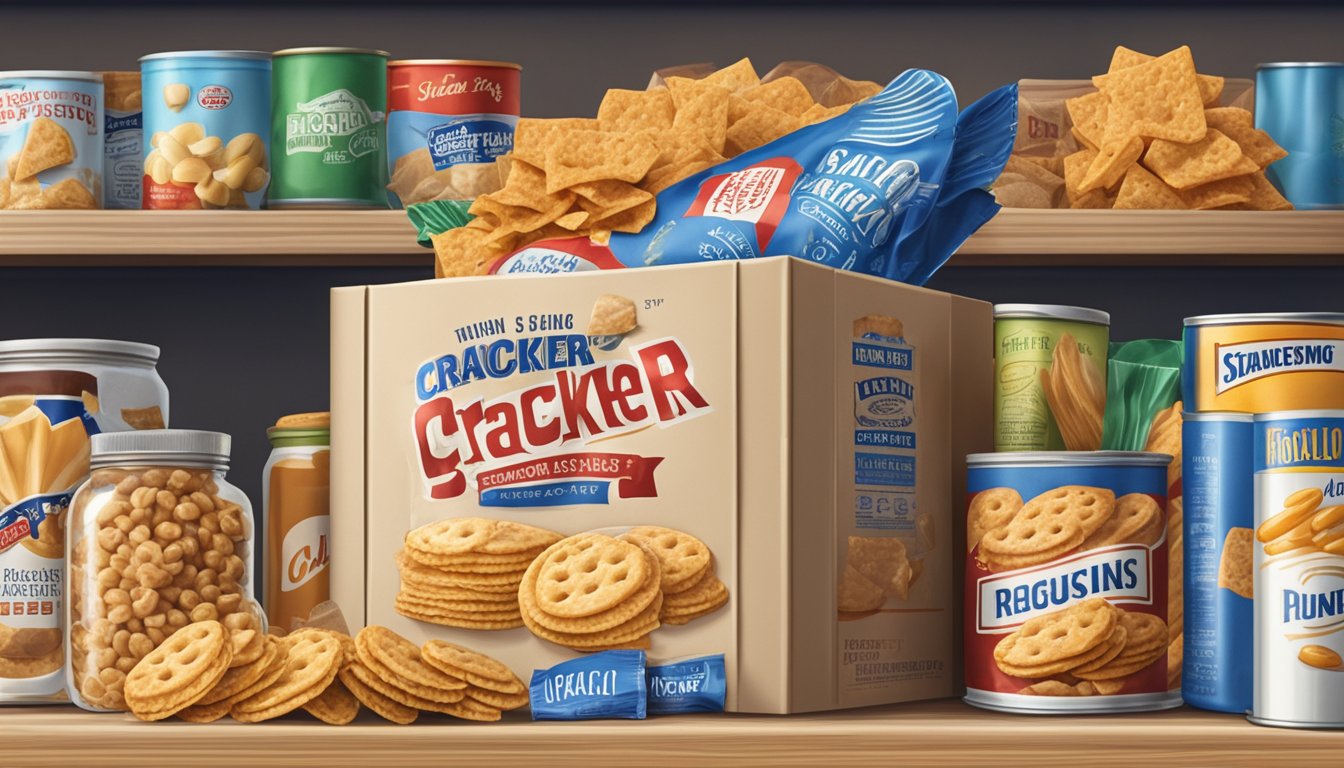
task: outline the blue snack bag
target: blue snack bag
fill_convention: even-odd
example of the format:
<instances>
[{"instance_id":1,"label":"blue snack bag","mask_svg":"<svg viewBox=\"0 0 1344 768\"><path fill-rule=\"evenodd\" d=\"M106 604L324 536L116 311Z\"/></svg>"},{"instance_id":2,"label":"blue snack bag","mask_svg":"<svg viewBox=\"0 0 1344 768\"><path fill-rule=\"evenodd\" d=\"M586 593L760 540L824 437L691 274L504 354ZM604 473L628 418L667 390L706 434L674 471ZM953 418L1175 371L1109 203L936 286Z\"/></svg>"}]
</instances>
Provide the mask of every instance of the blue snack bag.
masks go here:
<instances>
[{"instance_id":1,"label":"blue snack bag","mask_svg":"<svg viewBox=\"0 0 1344 768\"><path fill-rule=\"evenodd\" d=\"M567 272L789 255L833 267L921 285L1000 207L985 189L1000 174L1012 150L1017 126L1017 87L1011 84L992 92L959 114L951 83L934 72L911 69L900 75L879 93L831 119L798 130L681 181L658 194L656 217L637 234L613 233L605 244L585 237L539 241L497 261L489 271L502 274Z\"/></svg>"},{"instance_id":2,"label":"blue snack bag","mask_svg":"<svg viewBox=\"0 0 1344 768\"><path fill-rule=\"evenodd\" d=\"M649 714L675 714L695 712L724 712L727 686L723 654L702 657L682 660L656 666L649 666L647 670L648 710Z\"/></svg>"},{"instance_id":3,"label":"blue snack bag","mask_svg":"<svg viewBox=\"0 0 1344 768\"><path fill-rule=\"evenodd\" d=\"M645 652L637 650L622 650L595 653L560 663L546 670L534 670L530 685L531 712L534 720L633 719L645 719L647 710L645 666Z\"/></svg>"}]
</instances>

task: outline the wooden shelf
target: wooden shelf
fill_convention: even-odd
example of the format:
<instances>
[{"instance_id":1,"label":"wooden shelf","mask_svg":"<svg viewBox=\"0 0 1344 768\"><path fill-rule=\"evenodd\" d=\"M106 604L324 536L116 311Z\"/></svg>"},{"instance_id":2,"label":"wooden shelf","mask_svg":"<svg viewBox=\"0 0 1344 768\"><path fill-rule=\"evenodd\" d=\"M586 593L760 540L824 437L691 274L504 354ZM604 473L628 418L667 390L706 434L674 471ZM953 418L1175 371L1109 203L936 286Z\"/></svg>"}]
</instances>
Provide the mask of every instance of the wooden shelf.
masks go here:
<instances>
[{"instance_id":1,"label":"wooden shelf","mask_svg":"<svg viewBox=\"0 0 1344 768\"><path fill-rule=\"evenodd\" d=\"M953 700L825 714L788 716L705 715L655 718L647 721L533 722L520 718L495 724L474 724L428 715L409 727L390 725L365 712L348 727L327 727L300 713L253 727L226 721L202 726L173 721L145 724L126 716L87 714L69 707L0 710L0 737L6 765L35 766L253 765L279 766L356 764L366 767L444 764L518 764L558 766L642 765L651 759L672 764L832 765L912 765L1087 766L1095 768L1172 763L1174 757L1202 765L1269 764L1336 767L1344 750L1344 733L1270 729L1250 725L1243 717L1188 710L1137 715L1033 717L982 712Z\"/></svg>"},{"instance_id":2,"label":"wooden shelf","mask_svg":"<svg viewBox=\"0 0 1344 768\"><path fill-rule=\"evenodd\" d=\"M429 266L430 252L416 244L412 227L402 211L307 211L210 211L188 212L122 211L56 211L0 212L0 266ZM1274 212L1085 211L1005 209L977 233L952 260L952 267L1344 266L1344 211Z\"/></svg>"}]
</instances>

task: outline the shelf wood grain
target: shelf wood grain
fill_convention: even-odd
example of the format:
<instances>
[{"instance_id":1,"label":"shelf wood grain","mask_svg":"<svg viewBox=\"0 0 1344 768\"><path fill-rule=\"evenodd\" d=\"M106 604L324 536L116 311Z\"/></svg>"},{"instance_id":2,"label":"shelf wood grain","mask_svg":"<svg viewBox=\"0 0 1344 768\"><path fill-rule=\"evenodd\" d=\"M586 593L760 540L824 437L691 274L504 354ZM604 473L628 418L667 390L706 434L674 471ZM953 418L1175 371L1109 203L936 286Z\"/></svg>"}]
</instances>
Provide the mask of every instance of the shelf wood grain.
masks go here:
<instances>
[{"instance_id":1,"label":"shelf wood grain","mask_svg":"<svg viewBox=\"0 0 1344 768\"><path fill-rule=\"evenodd\" d=\"M145 724L121 715L95 715L68 708L0 709L0 744L4 744L4 765L38 766L250 765L283 766L356 764L362 767L453 764L467 765L622 766L658 763L792 766L947 765L1116 768L1140 765L1246 765L1339 766L1344 749L1344 733L1282 730L1252 726L1241 717L1188 710L1116 716L1034 717L983 712L952 700L833 713L789 716L707 715L656 718L646 721L540 722L515 719L496 724L473 724L427 715L414 725L402 727L386 723L365 712L348 727L323 726L300 712L255 727L226 721L202 726L175 721Z\"/></svg>"},{"instance_id":2,"label":"shelf wood grain","mask_svg":"<svg viewBox=\"0 0 1344 768\"><path fill-rule=\"evenodd\" d=\"M412 227L402 211L289 210L285 211L36 211L0 212L0 266L314 266L427 267L432 263L430 251L417 245ZM973 236L952 259L953 267L1087 267L1344 266L1344 211L1291 212L1052 210L1005 209Z\"/></svg>"}]
</instances>

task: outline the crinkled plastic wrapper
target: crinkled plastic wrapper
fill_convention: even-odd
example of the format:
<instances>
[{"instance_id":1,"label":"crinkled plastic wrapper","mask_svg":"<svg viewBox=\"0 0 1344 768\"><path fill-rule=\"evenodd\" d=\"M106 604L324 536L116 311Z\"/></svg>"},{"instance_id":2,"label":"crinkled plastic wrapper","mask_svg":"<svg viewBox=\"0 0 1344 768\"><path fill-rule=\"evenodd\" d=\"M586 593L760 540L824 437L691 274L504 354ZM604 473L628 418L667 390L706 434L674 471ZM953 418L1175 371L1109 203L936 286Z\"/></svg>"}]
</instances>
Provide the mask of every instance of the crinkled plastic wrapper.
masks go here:
<instances>
[{"instance_id":1,"label":"crinkled plastic wrapper","mask_svg":"<svg viewBox=\"0 0 1344 768\"><path fill-rule=\"evenodd\" d=\"M676 714L700 712L724 712L727 691L725 660L722 654L701 657L686 659L648 667L647 671L648 705L648 714Z\"/></svg>"},{"instance_id":2,"label":"crinkled plastic wrapper","mask_svg":"<svg viewBox=\"0 0 1344 768\"><path fill-rule=\"evenodd\" d=\"M495 261L488 271L499 274L550 273L667 265L787 255L838 268L922 286L953 252L1000 208L986 188L1000 175L1013 147L1017 126L1017 85L1001 87L960 112L952 85L936 72L914 69L904 72L875 95L835 117L795 131L678 182L656 195L656 217L638 233L537 241ZM814 64L790 63L785 71L807 83L820 103L842 102L854 83Z\"/></svg>"},{"instance_id":3,"label":"crinkled plastic wrapper","mask_svg":"<svg viewBox=\"0 0 1344 768\"><path fill-rule=\"evenodd\" d=\"M535 670L530 683L530 701L533 720L645 719L647 711L645 652L638 650L618 650L598 652L566 661L545 670Z\"/></svg>"}]
</instances>

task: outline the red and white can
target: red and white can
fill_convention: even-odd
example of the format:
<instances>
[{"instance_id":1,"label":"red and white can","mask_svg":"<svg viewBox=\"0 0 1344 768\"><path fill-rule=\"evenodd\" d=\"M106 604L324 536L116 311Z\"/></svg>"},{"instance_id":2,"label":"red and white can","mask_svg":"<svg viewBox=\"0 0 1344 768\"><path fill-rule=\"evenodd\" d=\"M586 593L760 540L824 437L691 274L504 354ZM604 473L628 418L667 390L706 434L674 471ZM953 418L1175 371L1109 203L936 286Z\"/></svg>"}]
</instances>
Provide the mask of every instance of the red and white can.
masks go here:
<instances>
[{"instance_id":1,"label":"red and white can","mask_svg":"<svg viewBox=\"0 0 1344 768\"><path fill-rule=\"evenodd\" d=\"M991 709L1031 713L1121 712L1163 709L1181 705L1180 688L1172 688L1169 659L1166 474L1171 457L1163 453L1109 452L1031 452L969 455L965 616L966 702Z\"/></svg>"},{"instance_id":2,"label":"red and white can","mask_svg":"<svg viewBox=\"0 0 1344 768\"><path fill-rule=\"evenodd\" d=\"M388 62L388 116L389 200L394 206L439 199L469 200L500 188L500 179L493 160L512 151L514 130L520 113L520 65L506 62L470 60L400 60Z\"/></svg>"}]
</instances>

